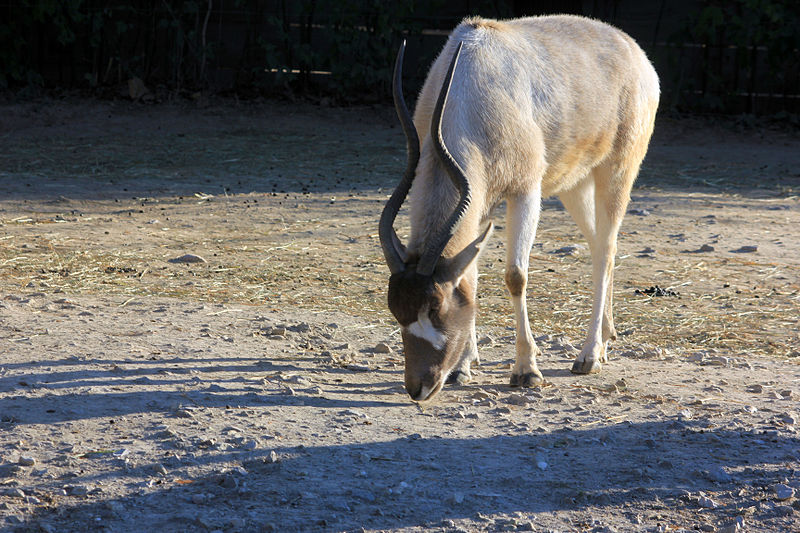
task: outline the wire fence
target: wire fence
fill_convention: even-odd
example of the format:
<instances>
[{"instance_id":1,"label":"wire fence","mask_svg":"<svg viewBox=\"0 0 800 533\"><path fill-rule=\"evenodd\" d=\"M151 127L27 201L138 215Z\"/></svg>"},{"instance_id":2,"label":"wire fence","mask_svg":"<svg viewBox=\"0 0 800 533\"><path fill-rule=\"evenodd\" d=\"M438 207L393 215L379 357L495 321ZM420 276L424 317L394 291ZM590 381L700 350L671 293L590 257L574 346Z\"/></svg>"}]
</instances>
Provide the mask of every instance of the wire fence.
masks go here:
<instances>
[{"instance_id":1,"label":"wire fence","mask_svg":"<svg viewBox=\"0 0 800 533\"><path fill-rule=\"evenodd\" d=\"M800 3L795 0L663 0L643 3L632 0L513 1L493 0L433 0L425 3L417 0L137 0L128 2L92 0L21 0L0 2L0 87L20 91L42 88L79 89L98 94L124 94L137 98L160 98L161 94L191 94L202 92L298 97L345 103L387 101L393 56L402 39L408 40L406 75L410 93L416 90L450 30L463 16L477 14L494 18L561 12L581 14L610 22L631 34L646 49L662 79L663 105L679 110L763 114L800 114Z\"/></svg>"}]
</instances>

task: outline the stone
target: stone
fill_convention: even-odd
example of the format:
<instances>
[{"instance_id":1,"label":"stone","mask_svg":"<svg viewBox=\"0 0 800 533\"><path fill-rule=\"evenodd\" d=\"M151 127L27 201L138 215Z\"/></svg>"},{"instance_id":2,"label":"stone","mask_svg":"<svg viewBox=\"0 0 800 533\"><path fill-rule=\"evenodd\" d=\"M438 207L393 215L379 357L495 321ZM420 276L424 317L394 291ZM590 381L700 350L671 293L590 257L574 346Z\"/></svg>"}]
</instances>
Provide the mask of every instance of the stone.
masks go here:
<instances>
[{"instance_id":1,"label":"stone","mask_svg":"<svg viewBox=\"0 0 800 533\"><path fill-rule=\"evenodd\" d=\"M18 488L9 488L4 491L4 495L14 498L18 498L23 499L27 496L26 495L24 491Z\"/></svg>"},{"instance_id":2,"label":"stone","mask_svg":"<svg viewBox=\"0 0 800 533\"><path fill-rule=\"evenodd\" d=\"M22 467L16 464L7 464L5 465L0 465L0 478L7 477L12 477L14 476L22 471Z\"/></svg>"},{"instance_id":3,"label":"stone","mask_svg":"<svg viewBox=\"0 0 800 533\"><path fill-rule=\"evenodd\" d=\"M790 505L783 505L777 506L774 510L777 515L785 517L786 516L791 516L795 512L794 508Z\"/></svg>"},{"instance_id":4,"label":"stone","mask_svg":"<svg viewBox=\"0 0 800 533\"><path fill-rule=\"evenodd\" d=\"M714 509L718 507L718 505L715 501L710 498L706 496L701 496L698 500L699 506L703 508Z\"/></svg>"},{"instance_id":5,"label":"stone","mask_svg":"<svg viewBox=\"0 0 800 533\"><path fill-rule=\"evenodd\" d=\"M737 249L731 251L735 253L754 253L758 251L758 246L756 245L744 245Z\"/></svg>"},{"instance_id":6,"label":"stone","mask_svg":"<svg viewBox=\"0 0 800 533\"><path fill-rule=\"evenodd\" d=\"M505 401L511 405L516 405L520 406L535 402L532 398L530 398L523 394L512 393Z\"/></svg>"},{"instance_id":7,"label":"stone","mask_svg":"<svg viewBox=\"0 0 800 533\"><path fill-rule=\"evenodd\" d=\"M706 364L714 366L718 366L725 367L729 366L731 361L730 358L722 356L715 356L706 360Z\"/></svg>"},{"instance_id":8,"label":"stone","mask_svg":"<svg viewBox=\"0 0 800 533\"><path fill-rule=\"evenodd\" d=\"M32 457L28 456L20 456L18 462L19 465L24 466L34 466L36 463L36 459Z\"/></svg>"},{"instance_id":9,"label":"stone","mask_svg":"<svg viewBox=\"0 0 800 533\"><path fill-rule=\"evenodd\" d=\"M778 484L773 487L775 494L776 499L780 501L785 501L790 499L795 496L796 492L794 488L785 484Z\"/></svg>"},{"instance_id":10,"label":"stone","mask_svg":"<svg viewBox=\"0 0 800 533\"><path fill-rule=\"evenodd\" d=\"M268 336L272 336L285 337L287 329L282 326L274 326L262 328L264 335Z\"/></svg>"},{"instance_id":11,"label":"stone","mask_svg":"<svg viewBox=\"0 0 800 533\"><path fill-rule=\"evenodd\" d=\"M571 244L560 248L553 251L553 254L569 256L574 256L579 254L584 248L582 245Z\"/></svg>"},{"instance_id":12,"label":"stone","mask_svg":"<svg viewBox=\"0 0 800 533\"><path fill-rule=\"evenodd\" d=\"M88 495L89 491L88 487L84 485L67 485L63 487L66 494L72 496L78 496L80 497Z\"/></svg>"},{"instance_id":13,"label":"stone","mask_svg":"<svg viewBox=\"0 0 800 533\"><path fill-rule=\"evenodd\" d=\"M169 263L177 264L180 263L188 264L197 263L206 263L207 261L202 257L198 255L192 254L184 254L184 255L174 258L168 260Z\"/></svg>"},{"instance_id":14,"label":"stone","mask_svg":"<svg viewBox=\"0 0 800 533\"><path fill-rule=\"evenodd\" d=\"M480 346L485 346L494 344L494 340L491 336L487 335L485 335L476 342Z\"/></svg>"},{"instance_id":15,"label":"stone","mask_svg":"<svg viewBox=\"0 0 800 533\"><path fill-rule=\"evenodd\" d=\"M732 476L725 471L722 467L717 465L710 468L706 475L710 480L721 483L728 482L732 480Z\"/></svg>"},{"instance_id":16,"label":"stone","mask_svg":"<svg viewBox=\"0 0 800 533\"><path fill-rule=\"evenodd\" d=\"M391 348L388 344L384 342L380 342L375 346L374 351L376 353L386 354L390 354L392 353L392 349Z\"/></svg>"},{"instance_id":17,"label":"stone","mask_svg":"<svg viewBox=\"0 0 800 533\"><path fill-rule=\"evenodd\" d=\"M310 326L308 323L302 322L290 327L289 326L289 330L300 333L306 333L310 331Z\"/></svg>"}]
</instances>

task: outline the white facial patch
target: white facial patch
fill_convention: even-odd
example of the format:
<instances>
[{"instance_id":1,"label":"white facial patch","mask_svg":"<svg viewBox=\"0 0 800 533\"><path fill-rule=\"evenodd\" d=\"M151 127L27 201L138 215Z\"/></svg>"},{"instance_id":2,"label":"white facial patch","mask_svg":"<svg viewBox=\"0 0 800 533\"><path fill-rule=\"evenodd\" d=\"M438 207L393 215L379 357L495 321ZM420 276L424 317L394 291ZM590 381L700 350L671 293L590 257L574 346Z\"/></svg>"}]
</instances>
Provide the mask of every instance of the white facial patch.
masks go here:
<instances>
[{"instance_id":1,"label":"white facial patch","mask_svg":"<svg viewBox=\"0 0 800 533\"><path fill-rule=\"evenodd\" d=\"M427 309L422 309L418 315L418 320L412 323L407 327L406 331L410 334L427 341L437 350L441 350L445 346L446 340L446 336L434 327L430 320L427 313Z\"/></svg>"}]
</instances>

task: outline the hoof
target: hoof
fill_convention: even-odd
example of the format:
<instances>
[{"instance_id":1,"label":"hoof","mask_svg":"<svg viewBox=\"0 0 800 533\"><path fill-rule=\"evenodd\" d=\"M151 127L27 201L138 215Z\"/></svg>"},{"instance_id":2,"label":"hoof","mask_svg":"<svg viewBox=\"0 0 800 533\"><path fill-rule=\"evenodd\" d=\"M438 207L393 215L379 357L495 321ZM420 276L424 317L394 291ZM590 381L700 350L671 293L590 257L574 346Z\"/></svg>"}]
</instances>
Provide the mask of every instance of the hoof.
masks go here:
<instances>
[{"instance_id":1,"label":"hoof","mask_svg":"<svg viewBox=\"0 0 800 533\"><path fill-rule=\"evenodd\" d=\"M584 361L576 360L571 368L571 372L575 374L591 374L598 373L602 370L602 365L599 361L593 360L588 360Z\"/></svg>"},{"instance_id":2,"label":"hoof","mask_svg":"<svg viewBox=\"0 0 800 533\"><path fill-rule=\"evenodd\" d=\"M539 385L543 382L543 376L537 369L535 372L531 372L519 375L517 374L512 374L510 380L510 386L515 387L531 387Z\"/></svg>"},{"instance_id":3,"label":"hoof","mask_svg":"<svg viewBox=\"0 0 800 533\"><path fill-rule=\"evenodd\" d=\"M460 370L456 370L451 373L448 377L446 381L447 384L451 384L464 385L468 383L471 379L471 375L464 372Z\"/></svg>"}]
</instances>

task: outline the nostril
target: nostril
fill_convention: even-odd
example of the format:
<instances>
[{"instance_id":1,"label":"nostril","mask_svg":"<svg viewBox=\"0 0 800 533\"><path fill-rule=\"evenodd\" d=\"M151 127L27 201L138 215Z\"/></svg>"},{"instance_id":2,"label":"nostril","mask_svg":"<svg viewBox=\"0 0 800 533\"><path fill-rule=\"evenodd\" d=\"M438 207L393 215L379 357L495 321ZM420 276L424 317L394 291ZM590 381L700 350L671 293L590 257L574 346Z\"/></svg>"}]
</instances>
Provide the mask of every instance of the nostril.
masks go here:
<instances>
[{"instance_id":1,"label":"nostril","mask_svg":"<svg viewBox=\"0 0 800 533\"><path fill-rule=\"evenodd\" d=\"M421 402L425 401L431 397L435 393L435 389L425 385L421 385L416 389L415 393L411 393L411 391L409 391L410 396L414 401Z\"/></svg>"},{"instance_id":2,"label":"nostril","mask_svg":"<svg viewBox=\"0 0 800 533\"><path fill-rule=\"evenodd\" d=\"M418 385L411 385L413 386L406 385L406 388L408 393L413 400L418 400L420 393L422 389L422 385L420 384L416 384Z\"/></svg>"}]
</instances>

